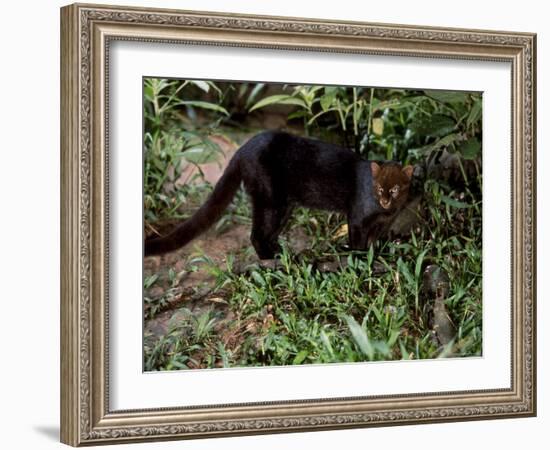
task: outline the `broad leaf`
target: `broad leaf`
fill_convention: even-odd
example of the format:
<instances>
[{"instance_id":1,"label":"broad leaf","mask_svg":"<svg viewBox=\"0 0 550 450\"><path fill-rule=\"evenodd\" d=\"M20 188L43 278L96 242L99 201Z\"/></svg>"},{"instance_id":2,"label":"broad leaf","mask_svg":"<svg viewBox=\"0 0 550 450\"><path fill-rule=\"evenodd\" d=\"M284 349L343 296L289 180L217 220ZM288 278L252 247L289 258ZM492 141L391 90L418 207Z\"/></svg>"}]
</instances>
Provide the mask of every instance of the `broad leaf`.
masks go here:
<instances>
[{"instance_id":1,"label":"broad leaf","mask_svg":"<svg viewBox=\"0 0 550 450\"><path fill-rule=\"evenodd\" d=\"M157 275L159 274L155 274L151 276L145 278L144 283L144 288L147 289L151 287L157 280L159 276Z\"/></svg>"},{"instance_id":2,"label":"broad leaf","mask_svg":"<svg viewBox=\"0 0 550 450\"><path fill-rule=\"evenodd\" d=\"M435 114L430 117L425 117L418 121L411 124L410 129L416 134L422 136L426 136L441 137L447 135L453 131L456 125L454 119L448 116L441 114Z\"/></svg>"},{"instance_id":3,"label":"broad leaf","mask_svg":"<svg viewBox=\"0 0 550 450\"><path fill-rule=\"evenodd\" d=\"M369 340L368 336L366 332L356 321L352 316L344 316L347 323L353 338L356 343L362 352L366 355L369 360L373 360L374 356L374 348L371 344Z\"/></svg>"},{"instance_id":4,"label":"broad leaf","mask_svg":"<svg viewBox=\"0 0 550 450\"><path fill-rule=\"evenodd\" d=\"M468 116L466 124L469 127L476 122L481 118L482 108L482 103L481 99L477 99L472 107Z\"/></svg>"},{"instance_id":5,"label":"broad leaf","mask_svg":"<svg viewBox=\"0 0 550 450\"><path fill-rule=\"evenodd\" d=\"M460 144L459 151L464 159L469 160L475 159L479 154L481 150L481 145L477 138L473 137Z\"/></svg>"},{"instance_id":6,"label":"broad leaf","mask_svg":"<svg viewBox=\"0 0 550 450\"><path fill-rule=\"evenodd\" d=\"M300 106L307 109L307 106L303 100L287 95L274 95L265 98L261 100L249 109L249 113L257 109L271 105L279 104L288 105L295 105Z\"/></svg>"},{"instance_id":7,"label":"broad leaf","mask_svg":"<svg viewBox=\"0 0 550 450\"><path fill-rule=\"evenodd\" d=\"M415 280L407 265L402 259L401 257L400 257L397 262L397 266L399 270L399 271L405 278L407 282L407 283L411 285L411 287L415 286L416 284Z\"/></svg>"},{"instance_id":8,"label":"broad leaf","mask_svg":"<svg viewBox=\"0 0 550 450\"><path fill-rule=\"evenodd\" d=\"M336 96L337 92L338 91L335 89L327 91L326 87L325 89L325 93L320 99L320 103L322 110L326 112L332 105Z\"/></svg>"},{"instance_id":9,"label":"broad leaf","mask_svg":"<svg viewBox=\"0 0 550 450\"><path fill-rule=\"evenodd\" d=\"M308 354L308 352L307 350L303 350L299 352L294 359L293 362L294 365L300 364L304 361Z\"/></svg>"},{"instance_id":10,"label":"broad leaf","mask_svg":"<svg viewBox=\"0 0 550 450\"><path fill-rule=\"evenodd\" d=\"M434 90L424 90L425 94L430 97L442 103L465 103L467 100L467 94L463 92L454 91Z\"/></svg>"},{"instance_id":11,"label":"broad leaf","mask_svg":"<svg viewBox=\"0 0 550 450\"><path fill-rule=\"evenodd\" d=\"M185 150L185 151L180 154L184 159L194 164L202 164L211 163L217 161L218 157L216 149L212 147L195 146Z\"/></svg>"},{"instance_id":12,"label":"broad leaf","mask_svg":"<svg viewBox=\"0 0 550 450\"><path fill-rule=\"evenodd\" d=\"M154 91L153 87L149 84L145 84L143 92L144 92L144 95L147 101L152 102L154 101Z\"/></svg>"},{"instance_id":13,"label":"broad leaf","mask_svg":"<svg viewBox=\"0 0 550 450\"><path fill-rule=\"evenodd\" d=\"M452 207L459 209L464 209L472 207L466 203L462 202L459 201L447 196L443 195L441 199L444 203Z\"/></svg>"},{"instance_id":14,"label":"broad leaf","mask_svg":"<svg viewBox=\"0 0 550 450\"><path fill-rule=\"evenodd\" d=\"M252 276L257 283L262 286L266 286L266 282L264 278L256 271L252 271Z\"/></svg>"},{"instance_id":15,"label":"broad leaf","mask_svg":"<svg viewBox=\"0 0 550 450\"><path fill-rule=\"evenodd\" d=\"M379 111L383 111L389 109L400 109L408 107L412 105L412 103L405 101L395 100L393 99L389 100L381 101L375 98L374 97L372 104L372 111L374 112Z\"/></svg>"},{"instance_id":16,"label":"broad leaf","mask_svg":"<svg viewBox=\"0 0 550 450\"><path fill-rule=\"evenodd\" d=\"M408 153L414 156L414 157L419 158L423 156L428 155L432 152L438 150L443 147L449 147L453 143L461 139L460 135L456 133L452 133L445 136L434 143L417 149L410 149Z\"/></svg>"},{"instance_id":17,"label":"broad leaf","mask_svg":"<svg viewBox=\"0 0 550 450\"><path fill-rule=\"evenodd\" d=\"M265 86L265 83L257 83L251 91L247 99L246 104L246 108L249 108L259 94L261 90L263 90Z\"/></svg>"},{"instance_id":18,"label":"broad leaf","mask_svg":"<svg viewBox=\"0 0 550 450\"><path fill-rule=\"evenodd\" d=\"M180 101L175 104L176 105L182 105L195 107L205 109L213 110L221 113L227 116L229 116L229 114L227 110L221 106L213 103L202 101Z\"/></svg>"},{"instance_id":19,"label":"broad leaf","mask_svg":"<svg viewBox=\"0 0 550 450\"><path fill-rule=\"evenodd\" d=\"M189 82L193 84L202 90L207 93L209 92L209 85L207 82L198 80L189 80Z\"/></svg>"}]
</instances>

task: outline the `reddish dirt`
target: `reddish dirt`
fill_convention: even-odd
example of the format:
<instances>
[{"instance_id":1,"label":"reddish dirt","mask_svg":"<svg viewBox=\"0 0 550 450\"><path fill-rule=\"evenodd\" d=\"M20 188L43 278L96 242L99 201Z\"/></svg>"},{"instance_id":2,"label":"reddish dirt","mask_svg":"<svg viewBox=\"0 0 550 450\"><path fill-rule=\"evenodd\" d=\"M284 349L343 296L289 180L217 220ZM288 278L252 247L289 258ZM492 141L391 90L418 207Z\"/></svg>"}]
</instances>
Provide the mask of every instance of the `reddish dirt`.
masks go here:
<instances>
[{"instance_id":1,"label":"reddish dirt","mask_svg":"<svg viewBox=\"0 0 550 450\"><path fill-rule=\"evenodd\" d=\"M204 176L204 180L214 185L220 177L228 163L239 147L239 145L227 137L220 135L212 135L209 139L218 145L224 154L224 158L220 161L205 164L201 164L200 168ZM195 174L199 173L198 169L195 165L189 164L183 171L176 183L182 185L184 185L192 179Z\"/></svg>"},{"instance_id":2,"label":"reddish dirt","mask_svg":"<svg viewBox=\"0 0 550 450\"><path fill-rule=\"evenodd\" d=\"M199 262L192 264L194 271L190 270L189 262L192 258L204 255L211 259L219 268L225 266L227 254L243 253L245 249L251 249L249 237L251 227L244 225L236 225L218 236L215 232L209 232L182 248L165 255L148 257L144 258L144 277L159 273L159 280L149 289L145 291L145 295L153 299L161 297L169 291L173 294L162 309L166 311L157 314L153 319L146 320L145 327L145 334L166 335L171 320L178 320L178 316L183 317L183 308L196 312L210 308L227 308L221 292L211 293L214 286L214 278L209 272L204 264ZM240 262L249 264L257 260L255 254L250 253L244 255ZM171 268L176 274L176 283L170 284L168 273Z\"/></svg>"},{"instance_id":3,"label":"reddish dirt","mask_svg":"<svg viewBox=\"0 0 550 450\"><path fill-rule=\"evenodd\" d=\"M153 286L145 291L144 295L152 299L166 298L159 310L152 314L154 318L145 320L144 329L145 335L161 336L166 334L172 322L176 323L184 317L184 309L196 312L210 308L227 308L220 293L209 295L214 285L214 279L203 263L192 264L194 271L190 270L189 260L202 255L208 256L218 267L225 266L227 254L244 253L247 248L251 250L249 236L251 227L244 225L236 225L221 234L211 230L184 247L164 255L144 258L144 277L158 274L159 278ZM217 144L225 155L222 161L201 165L201 169L204 174L204 179L214 185L220 177L231 158L239 147L238 143L225 136L215 135L209 138ZM188 183L199 170L193 165L188 165L176 183ZM162 225L157 231L163 234L177 224L173 222ZM255 257L253 251L241 256L240 261L253 261ZM242 143L256 133L252 132L249 137L246 133L236 139ZM175 282L171 282L168 275L171 268L176 274ZM147 301L144 313L149 314Z\"/></svg>"},{"instance_id":4,"label":"reddish dirt","mask_svg":"<svg viewBox=\"0 0 550 450\"><path fill-rule=\"evenodd\" d=\"M190 311L195 315L210 309L221 312L226 316L222 322L226 324L235 319L227 307L223 291L212 292L215 280L203 262L189 263L192 259L201 255L208 256L217 267L225 267L228 254L236 255L233 271L238 273L245 270L247 266L260 263L250 243L250 225L238 224L219 234L211 230L184 247L173 252L160 256L145 257L144 262L144 277L158 273L159 278L155 284L144 292L145 296L154 299L158 299L169 294L168 299L160 310L153 314L153 318L146 318L144 328L145 336L158 337L167 334L171 325L182 321ZM300 253L308 248L308 237L302 229L296 229L286 234L293 252ZM239 345L233 340L242 335L242 329L249 331L263 323L235 323L223 333L232 344ZM175 284L169 281L168 273L171 268L176 274ZM189 270L192 265L195 271ZM146 302L146 314L148 313Z\"/></svg>"}]
</instances>

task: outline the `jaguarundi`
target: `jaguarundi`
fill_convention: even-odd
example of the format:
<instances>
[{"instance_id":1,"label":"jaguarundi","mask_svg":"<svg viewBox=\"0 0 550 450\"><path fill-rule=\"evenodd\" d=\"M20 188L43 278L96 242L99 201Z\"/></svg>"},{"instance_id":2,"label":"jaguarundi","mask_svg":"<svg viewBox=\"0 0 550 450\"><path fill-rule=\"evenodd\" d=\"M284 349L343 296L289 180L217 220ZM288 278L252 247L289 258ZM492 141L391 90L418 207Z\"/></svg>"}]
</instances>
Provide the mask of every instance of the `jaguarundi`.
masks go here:
<instances>
[{"instance_id":1,"label":"jaguarundi","mask_svg":"<svg viewBox=\"0 0 550 450\"><path fill-rule=\"evenodd\" d=\"M145 240L145 255L161 254L182 247L204 232L218 220L231 201L242 182L252 202L252 224L251 241L260 259L272 259L279 250L278 237L295 206L342 212L347 216L350 249L364 250L375 241L394 213L404 206L407 199L413 168L392 162L381 163L363 160L352 150L318 140L297 136L281 131L265 131L251 138L233 156L210 196L194 215L165 236Z\"/></svg>"}]
</instances>

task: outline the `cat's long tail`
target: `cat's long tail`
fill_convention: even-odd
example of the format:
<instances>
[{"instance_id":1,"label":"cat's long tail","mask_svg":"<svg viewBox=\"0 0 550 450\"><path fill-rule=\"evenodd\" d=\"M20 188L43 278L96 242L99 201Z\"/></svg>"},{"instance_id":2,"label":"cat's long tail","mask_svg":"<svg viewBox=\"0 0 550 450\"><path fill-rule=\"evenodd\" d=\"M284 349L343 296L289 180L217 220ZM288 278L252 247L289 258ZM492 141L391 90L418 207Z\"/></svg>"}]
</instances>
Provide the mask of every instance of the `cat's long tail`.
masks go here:
<instances>
[{"instance_id":1,"label":"cat's long tail","mask_svg":"<svg viewBox=\"0 0 550 450\"><path fill-rule=\"evenodd\" d=\"M145 241L144 250L145 256L165 253L179 248L185 245L212 226L221 216L230 203L240 185L242 178L239 161L239 153L237 152L229 163L222 176L217 183L213 191L207 200L193 216L184 222L168 235L161 237L150 239Z\"/></svg>"}]
</instances>

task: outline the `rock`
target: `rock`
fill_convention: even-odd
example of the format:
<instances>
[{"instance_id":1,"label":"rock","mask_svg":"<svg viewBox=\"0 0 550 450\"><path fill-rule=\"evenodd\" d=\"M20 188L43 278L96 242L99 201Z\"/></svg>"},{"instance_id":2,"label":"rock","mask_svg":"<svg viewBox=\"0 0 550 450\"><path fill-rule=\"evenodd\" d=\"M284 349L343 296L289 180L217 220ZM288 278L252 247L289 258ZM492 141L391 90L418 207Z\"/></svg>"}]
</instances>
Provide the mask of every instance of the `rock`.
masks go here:
<instances>
[{"instance_id":1,"label":"rock","mask_svg":"<svg viewBox=\"0 0 550 450\"><path fill-rule=\"evenodd\" d=\"M339 257L341 258L325 261L317 261L316 266L317 270L322 273L331 273L336 272L347 267L348 263L346 257Z\"/></svg>"},{"instance_id":2,"label":"rock","mask_svg":"<svg viewBox=\"0 0 550 450\"><path fill-rule=\"evenodd\" d=\"M372 271L373 275L380 275L388 272L389 269L382 263L378 261L374 261L372 265Z\"/></svg>"},{"instance_id":3,"label":"rock","mask_svg":"<svg viewBox=\"0 0 550 450\"><path fill-rule=\"evenodd\" d=\"M450 286L448 275L442 268L436 265L428 265L423 272L423 290L425 299L424 304L426 312L431 318L432 328L436 335L438 340L443 347L452 342L456 335L456 331L453 323L448 313L444 300L448 297Z\"/></svg>"},{"instance_id":4,"label":"rock","mask_svg":"<svg viewBox=\"0 0 550 450\"><path fill-rule=\"evenodd\" d=\"M149 297L155 299L161 297L163 294L164 296L165 289L159 286L152 286L147 292Z\"/></svg>"},{"instance_id":5,"label":"rock","mask_svg":"<svg viewBox=\"0 0 550 450\"><path fill-rule=\"evenodd\" d=\"M452 342L456 335L455 327L450 318L446 309L443 299L436 299L433 308L433 328L441 345L445 346Z\"/></svg>"},{"instance_id":6,"label":"rock","mask_svg":"<svg viewBox=\"0 0 550 450\"><path fill-rule=\"evenodd\" d=\"M427 295L435 297L447 297L449 290L449 279L447 273L442 268L435 264L431 264L426 267L423 273L423 289Z\"/></svg>"}]
</instances>

